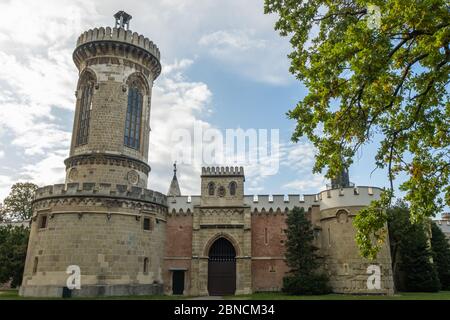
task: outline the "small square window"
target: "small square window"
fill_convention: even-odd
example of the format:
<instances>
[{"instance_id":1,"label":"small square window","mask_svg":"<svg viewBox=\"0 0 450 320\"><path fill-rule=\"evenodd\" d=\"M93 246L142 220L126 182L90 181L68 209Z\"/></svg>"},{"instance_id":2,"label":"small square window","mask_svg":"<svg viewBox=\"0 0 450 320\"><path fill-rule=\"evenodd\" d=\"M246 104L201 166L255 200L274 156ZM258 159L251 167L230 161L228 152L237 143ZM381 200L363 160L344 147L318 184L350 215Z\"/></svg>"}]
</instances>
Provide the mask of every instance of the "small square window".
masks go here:
<instances>
[{"instance_id":1,"label":"small square window","mask_svg":"<svg viewBox=\"0 0 450 320\"><path fill-rule=\"evenodd\" d=\"M143 229L148 231L151 230L151 219L149 217L145 217L143 220Z\"/></svg>"},{"instance_id":2,"label":"small square window","mask_svg":"<svg viewBox=\"0 0 450 320\"><path fill-rule=\"evenodd\" d=\"M39 228L42 229L47 227L47 215L42 215L40 218Z\"/></svg>"}]
</instances>

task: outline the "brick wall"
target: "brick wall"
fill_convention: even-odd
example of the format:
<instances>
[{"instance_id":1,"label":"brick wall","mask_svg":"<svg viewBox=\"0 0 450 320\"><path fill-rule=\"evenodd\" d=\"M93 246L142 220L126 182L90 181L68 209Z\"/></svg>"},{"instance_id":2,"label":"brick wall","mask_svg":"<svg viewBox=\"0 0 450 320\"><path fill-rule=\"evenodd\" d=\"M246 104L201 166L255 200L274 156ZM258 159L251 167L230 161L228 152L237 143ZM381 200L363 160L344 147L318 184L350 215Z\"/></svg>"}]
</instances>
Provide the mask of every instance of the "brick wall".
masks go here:
<instances>
[{"instance_id":1,"label":"brick wall","mask_svg":"<svg viewBox=\"0 0 450 320\"><path fill-rule=\"evenodd\" d=\"M286 215L282 213L275 214L253 213L252 218L252 281L253 291L276 291L281 289L282 285L282 280L288 269L284 260L286 235L284 231L286 227Z\"/></svg>"}]
</instances>

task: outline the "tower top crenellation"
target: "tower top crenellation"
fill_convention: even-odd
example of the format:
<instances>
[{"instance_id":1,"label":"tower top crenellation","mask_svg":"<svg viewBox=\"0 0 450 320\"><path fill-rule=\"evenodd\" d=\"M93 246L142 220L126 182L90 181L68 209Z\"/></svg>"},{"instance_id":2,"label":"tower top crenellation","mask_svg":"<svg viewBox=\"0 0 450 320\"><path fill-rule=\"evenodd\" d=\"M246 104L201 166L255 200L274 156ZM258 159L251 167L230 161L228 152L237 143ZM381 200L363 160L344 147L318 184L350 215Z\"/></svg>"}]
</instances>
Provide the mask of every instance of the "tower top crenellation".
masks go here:
<instances>
[{"instance_id":1,"label":"tower top crenellation","mask_svg":"<svg viewBox=\"0 0 450 320\"><path fill-rule=\"evenodd\" d=\"M222 167L224 166L220 167L202 167L202 175L208 175L206 176L213 175L228 175L243 176L244 174L244 169L241 165L241 167L235 166L237 167L230 166Z\"/></svg>"},{"instance_id":2,"label":"tower top crenellation","mask_svg":"<svg viewBox=\"0 0 450 320\"><path fill-rule=\"evenodd\" d=\"M127 43L145 50L159 60L160 60L160 52L157 46L150 40L146 37L130 30L126 30L122 28L101 27L92 29L86 31L78 37L76 48L91 43L105 41L114 42L118 42Z\"/></svg>"}]
</instances>

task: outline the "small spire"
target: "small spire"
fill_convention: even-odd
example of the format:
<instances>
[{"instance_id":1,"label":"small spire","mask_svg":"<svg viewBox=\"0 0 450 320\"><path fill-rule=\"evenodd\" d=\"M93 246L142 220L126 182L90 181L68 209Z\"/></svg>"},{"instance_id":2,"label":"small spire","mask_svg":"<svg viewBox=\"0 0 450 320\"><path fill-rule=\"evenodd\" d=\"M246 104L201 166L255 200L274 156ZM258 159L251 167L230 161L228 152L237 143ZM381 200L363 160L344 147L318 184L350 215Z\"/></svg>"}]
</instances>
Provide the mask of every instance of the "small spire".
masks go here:
<instances>
[{"instance_id":1,"label":"small spire","mask_svg":"<svg viewBox=\"0 0 450 320\"><path fill-rule=\"evenodd\" d=\"M181 196L180 188L178 182L176 174L177 170L176 164L176 160L173 165L174 170L173 168L174 173L169 189L167 196Z\"/></svg>"},{"instance_id":2,"label":"small spire","mask_svg":"<svg viewBox=\"0 0 450 320\"><path fill-rule=\"evenodd\" d=\"M132 16L124 11L118 11L115 15L114 13L115 23L115 27L118 28L122 28L126 30L129 30L129 23L132 17Z\"/></svg>"}]
</instances>

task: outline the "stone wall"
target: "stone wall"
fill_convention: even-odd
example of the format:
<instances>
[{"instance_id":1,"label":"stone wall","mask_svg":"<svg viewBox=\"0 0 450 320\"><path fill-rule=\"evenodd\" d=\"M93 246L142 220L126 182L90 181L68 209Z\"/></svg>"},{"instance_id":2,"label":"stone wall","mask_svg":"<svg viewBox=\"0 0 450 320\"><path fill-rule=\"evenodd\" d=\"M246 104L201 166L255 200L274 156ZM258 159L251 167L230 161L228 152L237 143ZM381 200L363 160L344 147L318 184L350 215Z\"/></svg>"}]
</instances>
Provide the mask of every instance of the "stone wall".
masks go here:
<instances>
[{"instance_id":1,"label":"stone wall","mask_svg":"<svg viewBox=\"0 0 450 320\"><path fill-rule=\"evenodd\" d=\"M236 294L245 294L251 292L251 216L249 208L242 207L224 208L206 208L198 207L194 209L193 232L192 251L193 257L191 270L192 280L191 294L207 295L208 263L208 258L209 250L214 241L223 236L232 243L236 252Z\"/></svg>"},{"instance_id":2,"label":"stone wall","mask_svg":"<svg viewBox=\"0 0 450 320\"><path fill-rule=\"evenodd\" d=\"M21 292L24 296L61 296L62 288L66 286L67 277L66 270L69 265L78 265L81 271L81 290L74 290L73 295L94 295L149 294L162 292L162 267L164 252L166 221L166 207L138 201L94 197L76 197L44 199L36 202L31 227L30 239ZM143 225L144 217L151 219L151 231L144 230ZM47 222L44 228L41 223L45 215ZM147 257L147 267L144 271L144 261Z\"/></svg>"},{"instance_id":3,"label":"stone wall","mask_svg":"<svg viewBox=\"0 0 450 320\"><path fill-rule=\"evenodd\" d=\"M391 260L388 239L375 261L370 261L361 257L355 241L356 230L352 224L353 219L362 207L350 207L346 207L329 209L321 211L322 243L321 253L324 258L324 270L328 273L333 291L339 293L366 294L392 294L394 289L393 284L393 276L391 266ZM381 267L381 289L369 290L367 286L367 282L369 275L367 269L369 265L377 265Z\"/></svg>"}]
</instances>

